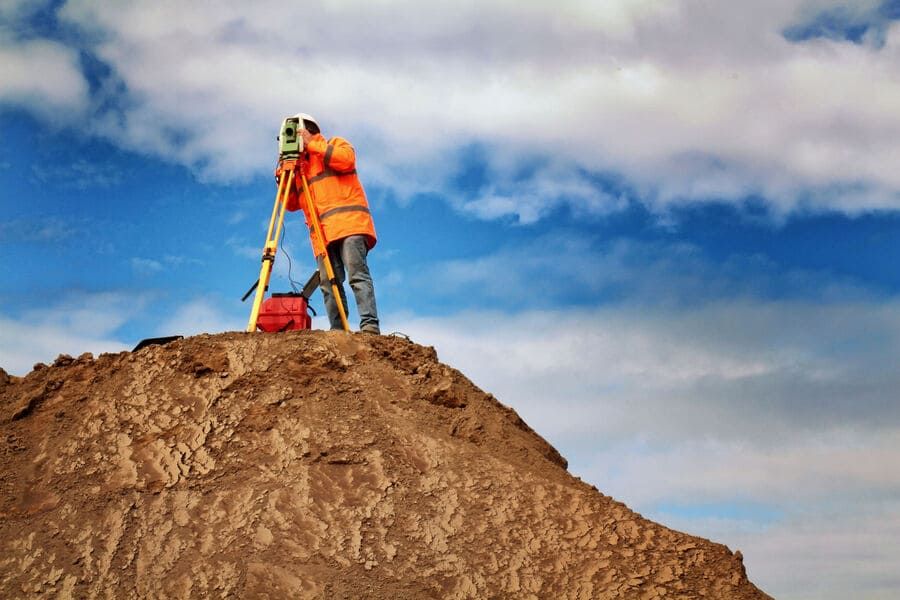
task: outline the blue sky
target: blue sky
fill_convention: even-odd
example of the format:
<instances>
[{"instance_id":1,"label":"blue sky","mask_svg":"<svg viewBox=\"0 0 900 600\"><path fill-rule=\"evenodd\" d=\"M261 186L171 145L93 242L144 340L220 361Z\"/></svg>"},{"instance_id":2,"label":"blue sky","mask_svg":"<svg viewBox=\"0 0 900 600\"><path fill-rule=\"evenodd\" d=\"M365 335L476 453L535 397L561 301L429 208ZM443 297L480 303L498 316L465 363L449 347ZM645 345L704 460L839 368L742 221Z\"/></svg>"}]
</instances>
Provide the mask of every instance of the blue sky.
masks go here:
<instances>
[{"instance_id":1,"label":"blue sky","mask_svg":"<svg viewBox=\"0 0 900 600\"><path fill-rule=\"evenodd\" d=\"M373 208L380 242L370 257L384 330L407 333L515 409L570 460L571 470L650 518L742 549L751 578L776 598L894 598L900 591L899 387L900 271L896 259L900 229L900 83L900 4L894 1L768 0L754 3L630 0L583 2L328 3L299 10L275 3L223 3L213 12L175 2L3 1L0 9L0 366L17 375L61 353L117 351L153 335L241 330L249 310L239 299L255 277L274 190L275 137L282 117L302 111L317 115L326 134L347 137L357 149L358 169ZM295 280L304 281L314 265L300 218L290 215L285 242ZM289 289L286 253L280 253L272 289Z\"/></svg>"}]
</instances>

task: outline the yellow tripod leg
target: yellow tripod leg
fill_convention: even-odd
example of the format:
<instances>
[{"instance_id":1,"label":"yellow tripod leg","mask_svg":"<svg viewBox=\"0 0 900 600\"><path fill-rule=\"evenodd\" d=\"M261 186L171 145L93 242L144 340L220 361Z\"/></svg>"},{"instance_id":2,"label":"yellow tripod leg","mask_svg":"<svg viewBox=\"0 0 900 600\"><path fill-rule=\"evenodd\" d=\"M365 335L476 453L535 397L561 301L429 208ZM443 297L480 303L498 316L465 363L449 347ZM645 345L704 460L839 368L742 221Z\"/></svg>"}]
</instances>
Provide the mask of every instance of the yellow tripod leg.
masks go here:
<instances>
[{"instance_id":1,"label":"yellow tripod leg","mask_svg":"<svg viewBox=\"0 0 900 600\"><path fill-rule=\"evenodd\" d=\"M311 194L306 177L303 173L300 174L304 191L308 204L308 216L311 223L320 246L324 249L323 262L325 266L327 278L331 284L332 292L334 298L337 306L344 331L349 332L350 330L344 305L339 292L332 264L329 256L315 202Z\"/></svg>"},{"instance_id":2,"label":"yellow tripod leg","mask_svg":"<svg viewBox=\"0 0 900 600\"><path fill-rule=\"evenodd\" d=\"M277 244L286 211L287 196L293 181L294 171L290 170L286 178L283 173L279 181L279 186L268 228L266 241L263 252L261 271L247 328L248 333L256 331L259 312L269 283L277 249Z\"/></svg>"}]
</instances>

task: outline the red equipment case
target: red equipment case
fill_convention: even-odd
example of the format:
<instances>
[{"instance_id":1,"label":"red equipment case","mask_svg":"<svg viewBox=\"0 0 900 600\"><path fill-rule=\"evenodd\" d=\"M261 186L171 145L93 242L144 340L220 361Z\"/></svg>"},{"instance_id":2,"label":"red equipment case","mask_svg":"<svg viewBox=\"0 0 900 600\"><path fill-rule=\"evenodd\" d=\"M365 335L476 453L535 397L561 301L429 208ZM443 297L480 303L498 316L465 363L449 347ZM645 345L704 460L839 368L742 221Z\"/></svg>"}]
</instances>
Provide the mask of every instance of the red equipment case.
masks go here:
<instances>
[{"instance_id":1,"label":"red equipment case","mask_svg":"<svg viewBox=\"0 0 900 600\"><path fill-rule=\"evenodd\" d=\"M311 329L311 318L308 313L308 301L301 293L274 293L262 303L257 322L257 328L265 332L277 332L293 330Z\"/></svg>"}]
</instances>

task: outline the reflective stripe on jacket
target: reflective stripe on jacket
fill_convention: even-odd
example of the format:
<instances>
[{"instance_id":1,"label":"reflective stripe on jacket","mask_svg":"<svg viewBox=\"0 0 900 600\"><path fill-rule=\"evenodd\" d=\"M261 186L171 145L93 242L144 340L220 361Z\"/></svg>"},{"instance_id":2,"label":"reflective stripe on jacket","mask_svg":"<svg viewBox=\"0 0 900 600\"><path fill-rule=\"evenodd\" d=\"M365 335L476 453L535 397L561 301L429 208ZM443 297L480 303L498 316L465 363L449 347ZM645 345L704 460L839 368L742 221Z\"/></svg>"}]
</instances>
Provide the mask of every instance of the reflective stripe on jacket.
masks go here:
<instances>
[{"instance_id":1,"label":"reflective stripe on jacket","mask_svg":"<svg viewBox=\"0 0 900 600\"><path fill-rule=\"evenodd\" d=\"M355 165L355 153L351 144L342 138L336 137L327 140L320 134L316 134L307 146L308 158L305 174L317 208L326 244L353 235L365 235L369 249L375 246L377 240L373 222L364 190L356 174ZM325 251L318 246L306 212L308 207L299 177L296 182L297 193L288 194L287 210L303 209L314 251L317 256Z\"/></svg>"}]
</instances>

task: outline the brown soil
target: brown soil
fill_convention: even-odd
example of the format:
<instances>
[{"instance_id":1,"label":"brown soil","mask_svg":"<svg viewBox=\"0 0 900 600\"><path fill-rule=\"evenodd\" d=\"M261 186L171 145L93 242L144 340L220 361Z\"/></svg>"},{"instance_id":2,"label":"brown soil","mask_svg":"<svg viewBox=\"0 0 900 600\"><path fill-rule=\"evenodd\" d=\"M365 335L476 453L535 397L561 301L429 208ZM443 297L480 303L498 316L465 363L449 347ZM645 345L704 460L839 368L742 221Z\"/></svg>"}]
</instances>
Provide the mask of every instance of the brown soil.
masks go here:
<instances>
[{"instance_id":1,"label":"brown soil","mask_svg":"<svg viewBox=\"0 0 900 600\"><path fill-rule=\"evenodd\" d=\"M473 385L457 371L438 362L434 351L399 338L324 332L293 332L273 335L235 333L195 337L133 353L60 358L20 379L0 371L0 597L127 598L513 598L768 599L747 579L740 555L720 545L652 523L566 472L566 461L513 411Z\"/></svg>"}]
</instances>

